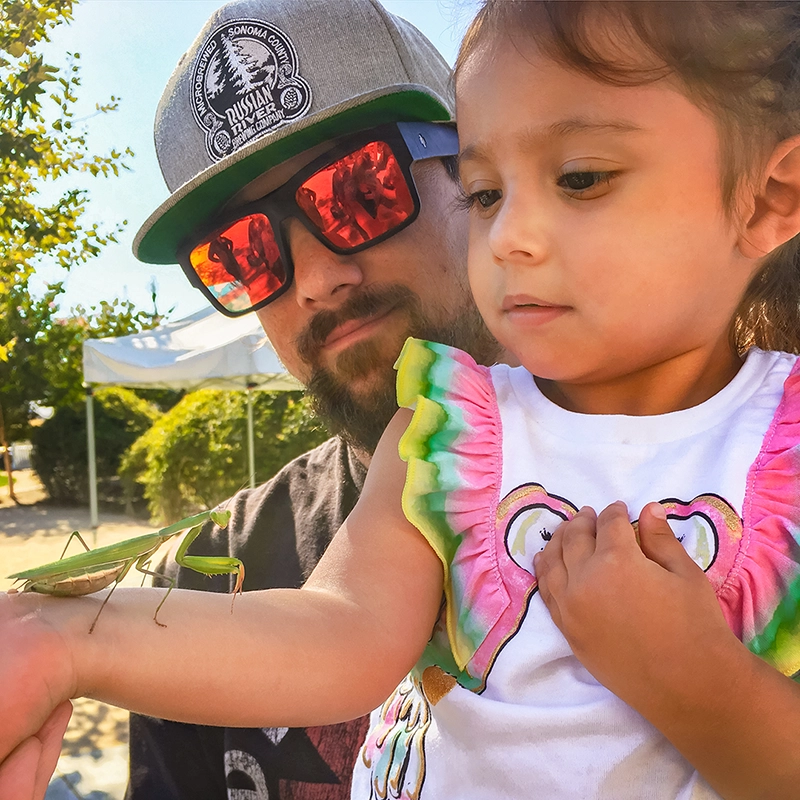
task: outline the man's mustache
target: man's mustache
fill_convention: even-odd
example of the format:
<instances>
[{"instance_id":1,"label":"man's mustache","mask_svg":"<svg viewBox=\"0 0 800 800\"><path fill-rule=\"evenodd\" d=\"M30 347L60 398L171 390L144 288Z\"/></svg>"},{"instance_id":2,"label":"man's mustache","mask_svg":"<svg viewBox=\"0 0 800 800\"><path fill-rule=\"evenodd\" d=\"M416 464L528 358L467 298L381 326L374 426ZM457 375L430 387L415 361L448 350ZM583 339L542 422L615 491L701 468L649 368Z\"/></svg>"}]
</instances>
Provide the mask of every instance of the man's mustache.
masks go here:
<instances>
[{"instance_id":1,"label":"man's mustache","mask_svg":"<svg viewBox=\"0 0 800 800\"><path fill-rule=\"evenodd\" d=\"M393 284L370 286L354 294L342 306L335 310L324 310L316 313L306 328L299 336L296 344L298 353L303 360L311 364L315 363L320 350L331 333L342 324L355 319L362 319L381 314L398 307L412 308L418 301L417 295L406 286Z\"/></svg>"}]
</instances>

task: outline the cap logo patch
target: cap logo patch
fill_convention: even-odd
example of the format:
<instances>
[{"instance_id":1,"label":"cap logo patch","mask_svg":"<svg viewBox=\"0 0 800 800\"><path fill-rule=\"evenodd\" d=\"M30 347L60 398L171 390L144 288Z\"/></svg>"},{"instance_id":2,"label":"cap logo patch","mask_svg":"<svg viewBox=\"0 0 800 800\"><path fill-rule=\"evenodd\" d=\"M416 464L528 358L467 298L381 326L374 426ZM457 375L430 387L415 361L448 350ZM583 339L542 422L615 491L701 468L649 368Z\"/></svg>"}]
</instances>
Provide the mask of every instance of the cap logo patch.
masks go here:
<instances>
[{"instance_id":1,"label":"cap logo patch","mask_svg":"<svg viewBox=\"0 0 800 800\"><path fill-rule=\"evenodd\" d=\"M212 161L218 161L252 141L306 114L311 105L312 95L310 86L298 73L298 57L289 37L275 26L256 20L245 19L224 23L211 34L199 54L193 70L191 104L196 121L205 132L206 149Z\"/></svg>"}]
</instances>

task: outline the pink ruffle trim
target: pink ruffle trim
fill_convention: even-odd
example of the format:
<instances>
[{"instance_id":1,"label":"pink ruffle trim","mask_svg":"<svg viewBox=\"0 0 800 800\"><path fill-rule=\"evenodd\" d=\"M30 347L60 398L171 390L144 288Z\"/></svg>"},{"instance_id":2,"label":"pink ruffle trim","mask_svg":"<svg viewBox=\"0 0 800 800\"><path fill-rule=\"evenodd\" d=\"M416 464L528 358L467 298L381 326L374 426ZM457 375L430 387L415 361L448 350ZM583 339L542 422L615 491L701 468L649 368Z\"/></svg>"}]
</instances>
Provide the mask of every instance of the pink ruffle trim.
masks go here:
<instances>
[{"instance_id":1,"label":"pink ruffle trim","mask_svg":"<svg viewBox=\"0 0 800 800\"><path fill-rule=\"evenodd\" d=\"M409 520L419 528L441 559L445 572L446 628L452 654L458 667L478 679L470 662L510 603L498 564L493 522L498 504L502 451L502 434L497 402L489 370L477 364L467 353L442 345L409 339L397 364L403 388L398 380L398 395L405 405L415 407L414 417L400 444L400 455L409 462L402 504Z\"/></svg>"},{"instance_id":2,"label":"pink ruffle trim","mask_svg":"<svg viewBox=\"0 0 800 800\"><path fill-rule=\"evenodd\" d=\"M784 395L765 438L759 456L749 470L743 512L743 535L740 547L726 578L718 590L718 597L729 626L743 642L785 674L793 675L800 670L800 616L798 612L800 597L800 360L784 383Z\"/></svg>"}]
</instances>

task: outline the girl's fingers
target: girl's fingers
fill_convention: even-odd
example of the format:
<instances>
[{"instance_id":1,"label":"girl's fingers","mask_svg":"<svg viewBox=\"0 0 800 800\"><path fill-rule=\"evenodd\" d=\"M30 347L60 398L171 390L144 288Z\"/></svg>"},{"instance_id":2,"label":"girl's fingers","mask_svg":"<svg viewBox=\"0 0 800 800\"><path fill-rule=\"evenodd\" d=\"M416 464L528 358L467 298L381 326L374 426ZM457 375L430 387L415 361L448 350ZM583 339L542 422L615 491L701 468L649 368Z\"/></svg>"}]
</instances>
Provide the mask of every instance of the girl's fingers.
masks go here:
<instances>
[{"instance_id":1,"label":"girl's fingers","mask_svg":"<svg viewBox=\"0 0 800 800\"><path fill-rule=\"evenodd\" d=\"M596 515L593 509L586 507L577 512L576 516L558 526L542 552L536 554L534 558L534 570L542 599L556 623L560 627L560 614L558 606L558 598L567 586L570 569L576 567L594 553L595 541L594 535Z\"/></svg>"},{"instance_id":2,"label":"girl's fingers","mask_svg":"<svg viewBox=\"0 0 800 800\"><path fill-rule=\"evenodd\" d=\"M68 700L55 709L36 735L30 737L20 744L15 749L0 765L0 798L11 800L43 800L60 754L63 737L72 712L72 705Z\"/></svg>"},{"instance_id":3,"label":"girl's fingers","mask_svg":"<svg viewBox=\"0 0 800 800\"><path fill-rule=\"evenodd\" d=\"M687 575L702 571L694 562L677 539L668 522L663 507L658 503L648 503L642 511L638 523L638 548L647 558L673 573ZM612 504L602 511L597 520L597 550L621 546L628 547L636 543L636 537L629 519L627 507L623 502L619 501Z\"/></svg>"},{"instance_id":4,"label":"girl's fingers","mask_svg":"<svg viewBox=\"0 0 800 800\"><path fill-rule=\"evenodd\" d=\"M56 708L42 727L36 737L41 743L41 751L36 774L35 791L34 798L44 798L47 787L54 772L61 752L64 735L72 714L72 704L68 699Z\"/></svg>"},{"instance_id":5,"label":"girl's fingers","mask_svg":"<svg viewBox=\"0 0 800 800\"><path fill-rule=\"evenodd\" d=\"M597 516L593 508L585 506L568 522L561 526L561 542L562 556L567 570L588 558L594 553L596 546L596 532Z\"/></svg>"},{"instance_id":6,"label":"girl's fingers","mask_svg":"<svg viewBox=\"0 0 800 800\"><path fill-rule=\"evenodd\" d=\"M534 568L537 581L537 590L557 627L561 628L561 617L556 597L558 590L554 590L553 587L563 583L563 562L550 562L545 559L543 552L535 554L534 561Z\"/></svg>"},{"instance_id":7,"label":"girl's fingers","mask_svg":"<svg viewBox=\"0 0 800 800\"><path fill-rule=\"evenodd\" d=\"M598 515L596 525L596 547L597 551L622 546L636 546L636 535L629 517L627 506L623 501L618 501L608 506Z\"/></svg>"},{"instance_id":8,"label":"girl's fingers","mask_svg":"<svg viewBox=\"0 0 800 800\"><path fill-rule=\"evenodd\" d=\"M542 551L534 554L533 565L539 593L544 603L557 625L559 624L559 617L557 604L554 597L566 583L566 571L563 560L561 547L563 530L566 523L563 523L554 531L550 540Z\"/></svg>"},{"instance_id":9,"label":"girl's fingers","mask_svg":"<svg viewBox=\"0 0 800 800\"><path fill-rule=\"evenodd\" d=\"M687 574L703 571L695 563L675 536L667 520L663 506L657 503L650 503L643 508L639 521L639 536L641 549L647 558L675 574Z\"/></svg>"},{"instance_id":10,"label":"girl's fingers","mask_svg":"<svg viewBox=\"0 0 800 800\"><path fill-rule=\"evenodd\" d=\"M41 800L44 796L44 790L37 794L38 786L38 766L42 751L42 743L35 737L30 737L18 746L0 765L0 797L7 798L11 800Z\"/></svg>"}]
</instances>

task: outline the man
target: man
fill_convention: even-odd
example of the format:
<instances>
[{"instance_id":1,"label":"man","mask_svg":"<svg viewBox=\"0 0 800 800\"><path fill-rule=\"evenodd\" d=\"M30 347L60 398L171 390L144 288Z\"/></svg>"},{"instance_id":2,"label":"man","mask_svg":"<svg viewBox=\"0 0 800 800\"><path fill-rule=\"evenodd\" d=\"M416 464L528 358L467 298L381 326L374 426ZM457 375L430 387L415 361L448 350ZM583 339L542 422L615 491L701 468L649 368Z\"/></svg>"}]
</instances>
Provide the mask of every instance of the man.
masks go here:
<instances>
[{"instance_id":1,"label":"man","mask_svg":"<svg viewBox=\"0 0 800 800\"><path fill-rule=\"evenodd\" d=\"M157 263L180 261L190 280L223 312L235 315L255 309L271 342L287 369L308 387L317 409L337 436L291 463L263 487L238 494L228 505L233 514L227 530L207 529L194 552L238 556L247 565L246 590L302 585L358 497L372 451L396 408L393 364L408 334L443 341L469 350L480 362L492 363L498 352L473 306L466 282L466 220L453 206L458 190L451 171L456 138L450 125L449 68L430 43L407 22L386 12L377 0L235 0L213 16L172 75L157 112L155 139L161 167L173 195L144 225L133 247L139 259ZM127 800L230 798L238 800L349 798L350 773L367 728L367 718L326 728L251 730L205 728L133 716L131 720L131 777ZM175 573L179 587L230 591L228 578L206 579L181 569Z\"/></svg>"}]
</instances>

